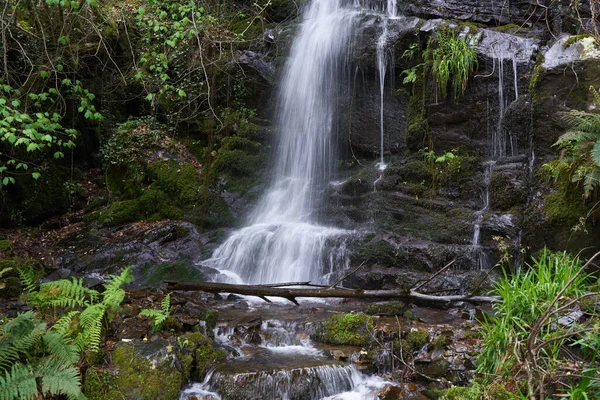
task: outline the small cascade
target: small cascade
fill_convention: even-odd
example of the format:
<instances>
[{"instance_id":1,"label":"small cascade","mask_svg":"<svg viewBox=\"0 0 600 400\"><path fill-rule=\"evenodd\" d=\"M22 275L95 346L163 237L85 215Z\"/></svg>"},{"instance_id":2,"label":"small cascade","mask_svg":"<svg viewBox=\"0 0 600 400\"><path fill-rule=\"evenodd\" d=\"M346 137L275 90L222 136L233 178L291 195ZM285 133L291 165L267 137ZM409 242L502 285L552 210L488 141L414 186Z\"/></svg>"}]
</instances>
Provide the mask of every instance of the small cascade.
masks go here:
<instances>
[{"instance_id":1,"label":"small cascade","mask_svg":"<svg viewBox=\"0 0 600 400\"><path fill-rule=\"evenodd\" d=\"M295 322L274 320L266 320L250 329L241 325L236 326L224 325L218 326L214 329L215 343L229 354L227 361L209 373L203 382L193 384L182 392L180 400L189 400L198 397L215 400L224 398L267 399L300 399L304 400L329 398L334 399L356 398L377 400L377 394L388 382L378 377L370 377L358 371L354 365L334 360L324 354L322 350L316 348L303 330L304 326L297 326ZM384 369L391 364L391 354L381 354L381 364Z\"/></svg>"}]
</instances>

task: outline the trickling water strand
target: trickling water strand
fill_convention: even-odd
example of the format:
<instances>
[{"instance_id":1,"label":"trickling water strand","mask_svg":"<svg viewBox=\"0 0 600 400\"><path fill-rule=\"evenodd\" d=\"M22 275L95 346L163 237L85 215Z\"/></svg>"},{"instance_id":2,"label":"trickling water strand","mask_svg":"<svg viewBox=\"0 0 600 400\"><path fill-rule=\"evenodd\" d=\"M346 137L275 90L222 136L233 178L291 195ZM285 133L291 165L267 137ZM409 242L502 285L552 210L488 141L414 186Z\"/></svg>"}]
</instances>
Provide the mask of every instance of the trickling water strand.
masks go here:
<instances>
[{"instance_id":1,"label":"trickling water strand","mask_svg":"<svg viewBox=\"0 0 600 400\"><path fill-rule=\"evenodd\" d=\"M517 63L516 54L513 54L512 59L514 81L515 101L519 99L518 82L518 70Z\"/></svg>"},{"instance_id":2,"label":"trickling water strand","mask_svg":"<svg viewBox=\"0 0 600 400\"><path fill-rule=\"evenodd\" d=\"M497 159L506 156L506 140L503 133L503 119L505 107L504 98L504 55L501 51L497 56L498 70L498 91L499 113L498 120L492 143L492 158Z\"/></svg>"},{"instance_id":3,"label":"trickling water strand","mask_svg":"<svg viewBox=\"0 0 600 400\"><path fill-rule=\"evenodd\" d=\"M307 9L304 20L295 39L285 68L279 98L277 125L280 135L273 183L258 205L251 218L252 225L235 232L204 263L220 270L226 270L238 276L240 281L251 283L268 283L315 280L327 272L344 266L329 266L326 260L340 257L328 257L326 253L332 245L341 243L337 238L350 232L316 225L313 214L317 208L321 197L320 193L332 175L334 154L332 139L335 103L335 97L341 84L344 58L359 10L342 6L345 2L341 0L314 0Z\"/></svg>"}]
</instances>

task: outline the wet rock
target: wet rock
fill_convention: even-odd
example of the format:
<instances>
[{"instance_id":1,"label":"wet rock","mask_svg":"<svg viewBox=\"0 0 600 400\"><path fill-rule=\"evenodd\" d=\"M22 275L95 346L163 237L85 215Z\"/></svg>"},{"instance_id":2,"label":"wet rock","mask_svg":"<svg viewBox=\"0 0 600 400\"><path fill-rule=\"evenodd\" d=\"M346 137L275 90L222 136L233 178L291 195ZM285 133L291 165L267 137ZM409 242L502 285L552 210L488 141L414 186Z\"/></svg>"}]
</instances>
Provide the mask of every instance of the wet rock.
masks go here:
<instances>
[{"instance_id":1,"label":"wet rock","mask_svg":"<svg viewBox=\"0 0 600 400\"><path fill-rule=\"evenodd\" d=\"M394 385L387 384L378 394L378 399L383 400L394 400L403 399L404 397L403 391L401 387Z\"/></svg>"},{"instance_id":2,"label":"wet rock","mask_svg":"<svg viewBox=\"0 0 600 400\"><path fill-rule=\"evenodd\" d=\"M419 373L431 378L437 378L445 376L449 370L450 364L446 359L442 358L443 359L434 360L429 363L423 363L415 364L415 370Z\"/></svg>"},{"instance_id":3,"label":"wet rock","mask_svg":"<svg viewBox=\"0 0 600 400\"><path fill-rule=\"evenodd\" d=\"M330 350L330 354L333 359L340 361L346 361L348 357L343 351L339 350L332 350L331 352Z\"/></svg>"},{"instance_id":4,"label":"wet rock","mask_svg":"<svg viewBox=\"0 0 600 400\"><path fill-rule=\"evenodd\" d=\"M231 306L235 309L243 310L247 310L249 307L248 303L246 301L240 300L236 302Z\"/></svg>"}]
</instances>

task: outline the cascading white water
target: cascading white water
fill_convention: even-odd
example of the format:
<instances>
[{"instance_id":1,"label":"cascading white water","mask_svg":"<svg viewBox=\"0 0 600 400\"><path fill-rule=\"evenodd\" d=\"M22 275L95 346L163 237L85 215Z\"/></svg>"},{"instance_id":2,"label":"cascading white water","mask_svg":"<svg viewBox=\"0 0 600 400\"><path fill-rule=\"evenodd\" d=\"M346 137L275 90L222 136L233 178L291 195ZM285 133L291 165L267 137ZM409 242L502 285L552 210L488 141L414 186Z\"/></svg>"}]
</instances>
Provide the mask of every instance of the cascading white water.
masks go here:
<instances>
[{"instance_id":1,"label":"cascading white water","mask_svg":"<svg viewBox=\"0 0 600 400\"><path fill-rule=\"evenodd\" d=\"M327 259L345 263L347 258L334 249L335 257L325 254L332 241L348 232L343 230L317 225L313 214L318 206L323 188L332 176L334 151L332 135L335 115L335 96L339 89L343 68L358 10L347 6L343 0L313 0L306 10L304 20L295 39L285 68L279 98L277 125L280 134L274 180L266 195L261 199L251 219L251 225L235 232L213 254L204 264L223 270L247 283L270 283L314 280L327 273L347 265L327 265Z\"/></svg>"}]
</instances>

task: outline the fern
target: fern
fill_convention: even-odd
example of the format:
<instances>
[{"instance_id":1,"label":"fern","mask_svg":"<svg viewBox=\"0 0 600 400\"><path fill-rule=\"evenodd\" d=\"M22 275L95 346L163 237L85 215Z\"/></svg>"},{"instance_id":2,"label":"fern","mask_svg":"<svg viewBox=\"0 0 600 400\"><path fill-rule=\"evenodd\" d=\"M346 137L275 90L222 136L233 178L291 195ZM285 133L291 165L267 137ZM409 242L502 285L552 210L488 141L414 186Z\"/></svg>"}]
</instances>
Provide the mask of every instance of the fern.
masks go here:
<instances>
[{"instance_id":1,"label":"fern","mask_svg":"<svg viewBox=\"0 0 600 400\"><path fill-rule=\"evenodd\" d=\"M74 308L82 306L86 306L95 302L98 298L98 292L92 289L87 288L83 286L83 280L74 277L70 280L63 279L51 282L43 283L38 292L31 292L29 302L33 305L42 308Z\"/></svg>"},{"instance_id":2,"label":"fern","mask_svg":"<svg viewBox=\"0 0 600 400\"><path fill-rule=\"evenodd\" d=\"M19 363L15 363L10 370L5 372L4 376L0 375L0 400L9 400L18 399L27 400L34 399L38 396L37 383L36 378L30 366Z\"/></svg>"},{"instance_id":3,"label":"fern","mask_svg":"<svg viewBox=\"0 0 600 400\"><path fill-rule=\"evenodd\" d=\"M127 284L133 280L133 275L131 272L131 266L123 270L120 275L114 275L110 276L106 285L104 285L105 290L103 294L103 303L107 309L114 310L120 305L123 300L125 296L125 291L120 287Z\"/></svg>"},{"instance_id":4,"label":"fern","mask_svg":"<svg viewBox=\"0 0 600 400\"><path fill-rule=\"evenodd\" d=\"M36 369L35 374L41 378L41 390L43 394L57 395L62 394L66 395L69 399L78 399L81 395L79 370L72 365L66 364L59 360L52 357L47 357L40 362Z\"/></svg>"},{"instance_id":5,"label":"fern","mask_svg":"<svg viewBox=\"0 0 600 400\"><path fill-rule=\"evenodd\" d=\"M21 268L19 267L17 271L19 275L22 284L26 293L32 293L36 290L37 284L37 277L35 272L31 266L26 266Z\"/></svg>"},{"instance_id":6,"label":"fern","mask_svg":"<svg viewBox=\"0 0 600 400\"><path fill-rule=\"evenodd\" d=\"M570 129L566 132L553 144L561 150L560 159L544 165L546 169L550 170L555 179L566 176L571 182L583 185L583 198L589 198L592 193L596 193L600 185L600 114L576 110L572 110L564 116L565 121L570 125ZM590 86L596 102L600 105L600 93Z\"/></svg>"},{"instance_id":7,"label":"fern","mask_svg":"<svg viewBox=\"0 0 600 400\"><path fill-rule=\"evenodd\" d=\"M76 316L81 313L78 311L71 311L64 315L54 324L53 329L63 335L67 336L74 318Z\"/></svg>"},{"instance_id":8,"label":"fern","mask_svg":"<svg viewBox=\"0 0 600 400\"><path fill-rule=\"evenodd\" d=\"M80 321L79 321L83 331L76 341L76 343L82 350L87 348L93 351L97 351L101 342L102 328L102 322L106 308L102 303L100 303L87 307L80 315Z\"/></svg>"},{"instance_id":9,"label":"fern","mask_svg":"<svg viewBox=\"0 0 600 400\"><path fill-rule=\"evenodd\" d=\"M157 330L164 322L169 317L170 313L170 300L171 292L162 299L160 309L146 309L141 311L139 315L153 319L153 330Z\"/></svg>"},{"instance_id":10,"label":"fern","mask_svg":"<svg viewBox=\"0 0 600 400\"><path fill-rule=\"evenodd\" d=\"M51 330L44 333L42 337L42 341L45 347L45 351L53 355L64 364L75 364L79 359L79 350L77 346L73 345L71 340L66 336L56 331L51 331Z\"/></svg>"}]
</instances>

